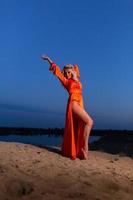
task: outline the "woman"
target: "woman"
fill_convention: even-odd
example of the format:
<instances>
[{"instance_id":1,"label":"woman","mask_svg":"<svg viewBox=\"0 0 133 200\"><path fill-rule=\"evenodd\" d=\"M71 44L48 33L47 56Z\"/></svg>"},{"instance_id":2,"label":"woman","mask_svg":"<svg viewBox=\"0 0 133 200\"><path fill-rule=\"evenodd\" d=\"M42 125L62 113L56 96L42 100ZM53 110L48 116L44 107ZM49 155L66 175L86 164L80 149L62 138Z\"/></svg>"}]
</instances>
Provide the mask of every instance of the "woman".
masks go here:
<instances>
[{"instance_id":1,"label":"woman","mask_svg":"<svg viewBox=\"0 0 133 200\"><path fill-rule=\"evenodd\" d=\"M64 134L63 141L61 149L61 154L66 157L68 157L74 160L74 159L78 158L83 159L87 159L89 155L88 152L88 141L91 129L92 129L93 121L92 119L85 110L84 107L82 93L82 85L80 81L80 73L77 65L73 65L69 64L64 66L63 71L62 73L60 69L48 56L44 55L43 54L42 59L47 61L51 65L50 66L49 70L53 72L54 75L56 75L69 94L69 97L67 105L65 123Z\"/></svg>"}]
</instances>

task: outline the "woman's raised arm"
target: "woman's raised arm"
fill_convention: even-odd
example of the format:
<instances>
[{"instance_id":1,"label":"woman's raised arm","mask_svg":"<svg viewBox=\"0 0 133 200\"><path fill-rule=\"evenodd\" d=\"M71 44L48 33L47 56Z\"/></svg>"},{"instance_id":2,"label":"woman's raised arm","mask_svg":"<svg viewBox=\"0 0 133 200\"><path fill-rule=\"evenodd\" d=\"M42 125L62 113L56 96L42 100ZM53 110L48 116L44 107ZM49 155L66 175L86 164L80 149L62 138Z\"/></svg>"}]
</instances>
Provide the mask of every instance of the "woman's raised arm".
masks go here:
<instances>
[{"instance_id":1,"label":"woman's raised arm","mask_svg":"<svg viewBox=\"0 0 133 200\"><path fill-rule=\"evenodd\" d=\"M61 71L59 67L59 66L56 65L48 56L44 55L43 55L40 57L44 60L49 61L47 62L51 65L50 66L49 70L53 72L54 76L55 74L64 86L65 87L67 87L68 83L68 79L66 78L65 77Z\"/></svg>"}]
</instances>

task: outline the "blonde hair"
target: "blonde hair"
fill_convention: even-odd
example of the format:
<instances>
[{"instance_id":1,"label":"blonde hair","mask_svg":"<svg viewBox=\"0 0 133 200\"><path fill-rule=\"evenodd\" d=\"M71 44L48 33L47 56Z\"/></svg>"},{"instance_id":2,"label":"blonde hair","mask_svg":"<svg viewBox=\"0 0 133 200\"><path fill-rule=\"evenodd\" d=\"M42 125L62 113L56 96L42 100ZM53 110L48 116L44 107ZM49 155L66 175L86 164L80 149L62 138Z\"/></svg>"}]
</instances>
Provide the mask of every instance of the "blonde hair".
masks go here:
<instances>
[{"instance_id":1,"label":"blonde hair","mask_svg":"<svg viewBox=\"0 0 133 200\"><path fill-rule=\"evenodd\" d=\"M80 80L80 75L79 68L77 64L71 65L73 64L66 64L63 68L62 72L64 76L65 74L65 70L69 69L73 69L76 73L78 79Z\"/></svg>"},{"instance_id":2,"label":"blonde hair","mask_svg":"<svg viewBox=\"0 0 133 200\"><path fill-rule=\"evenodd\" d=\"M66 64L63 68L63 69L62 71L63 75L65 75L65 70L69 69L73 69L73 65L71 64Z\"/></svg>"},{"instance_id":3,"label":"blonde hair","mask_svg":"<svg viewBox=\"0 0 133 200\"><path fill-rule=\"evenodd\" d=\"M73 65L71 64L66 64L63 69L63 70L68 69L72 69L73 67Z\"/></svg>"}]
</instances>

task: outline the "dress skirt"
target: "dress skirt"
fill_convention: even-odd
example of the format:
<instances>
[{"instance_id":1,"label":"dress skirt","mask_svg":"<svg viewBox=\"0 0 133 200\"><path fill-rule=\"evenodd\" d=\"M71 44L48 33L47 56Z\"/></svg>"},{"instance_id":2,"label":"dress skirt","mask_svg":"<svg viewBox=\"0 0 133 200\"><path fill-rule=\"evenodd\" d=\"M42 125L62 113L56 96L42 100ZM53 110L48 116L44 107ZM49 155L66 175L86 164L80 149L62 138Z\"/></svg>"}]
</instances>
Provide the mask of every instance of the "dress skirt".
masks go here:
<instances>
[{"instance_id":1,"label":"dress skirt","mask_svg":"<svg viewBox=\"0 0 133 200\"><path fill-rule=\"evenodd\" d=\"M61 149L61 154L64 156L69 157L73 160L77 158L75 157L82 158L83 156L82 148L84 147L84 136L83 138L84 126L85 125L84 122L80 119L79 119L73 114L72 109L72 102L75 101L83 108L83 102L82 95L80 94L71 94L69 97L67 105L65 123L64 132L63 141Z\"/></svg>"}]
</instances>

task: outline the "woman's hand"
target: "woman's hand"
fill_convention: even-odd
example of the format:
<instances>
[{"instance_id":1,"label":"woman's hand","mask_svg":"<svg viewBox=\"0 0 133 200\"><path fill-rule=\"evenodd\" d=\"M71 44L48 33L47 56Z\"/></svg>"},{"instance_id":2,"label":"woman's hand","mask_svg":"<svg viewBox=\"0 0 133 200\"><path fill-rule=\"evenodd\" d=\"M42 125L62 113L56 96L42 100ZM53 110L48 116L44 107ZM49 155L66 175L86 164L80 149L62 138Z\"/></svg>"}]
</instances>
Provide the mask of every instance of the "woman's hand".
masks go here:
<instances>
[{"instance_id":1,"label":"woman's hand","mask_svg":"<svg viewBox=\"0 0 133 200\"><path fill-rule=\"evenodd\" d=\"M74 76L75 78L76 74L75 71L72 69L74 68L68 70L71 72L72 76Z\"/></svg>"},{"instance_id":2,"label":"woman's hand","mask_svg":"<svg viewBox=\"0 0 133 200\"><path fill-rule=\"evenodd\" d=\"M78 80L76 72L75 73L74 69L70 69L73 79L74 80L78 82L80 80Z\"/></svg>"},{"instance_id":3,"label":"woman's hand","mask_svg":"<svg viewBox=\"0 0 133 200\"><path fill-rule=\"evenodd\" d=\"M51 64L54 62L47 56L47 55L43 55L40 57L44 60L48 61L50 65Z\"/></svg>"}]
</instances>

